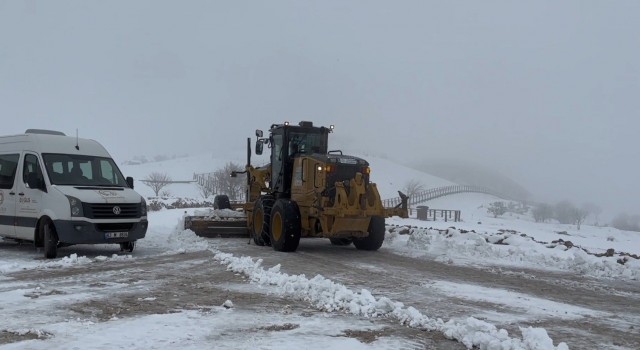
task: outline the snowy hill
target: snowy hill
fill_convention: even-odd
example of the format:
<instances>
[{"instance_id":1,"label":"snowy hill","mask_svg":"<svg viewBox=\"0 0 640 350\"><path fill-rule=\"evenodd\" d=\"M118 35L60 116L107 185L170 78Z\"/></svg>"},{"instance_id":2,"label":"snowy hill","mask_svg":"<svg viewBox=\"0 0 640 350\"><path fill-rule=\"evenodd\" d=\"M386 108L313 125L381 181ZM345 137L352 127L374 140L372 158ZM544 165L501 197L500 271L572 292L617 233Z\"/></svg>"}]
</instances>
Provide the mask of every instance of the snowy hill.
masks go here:
<instances>
[{"instance_id":1,"label":"snowy hill","mask_svg":"<svg viewBox=\"0 0 640 350\"><path fill-rule=\"evenodd\" d=\"M149 198L155 196L151 188L141 181L149 175L154 172L166 173L174 181L192 181L194 173L201 173L212 172L221 168L228 162L232 162L240 164L244 164L245 161L240 156L234 157L218 158L211 154L203 154L201 155L191 156L163 161L131 165L120 165L121 170L125 176L132 176L134 179L135 190L145 197ZM196 183L182 183L180 184L170 184L162 190L170 193L171 197L176 197L192 199L203 199Z\"/></svg>"},{"instance_id":2,"label":"snowy hill","mask_svg":"<svg viewBox=\"0 0 640 350\"><path fill-rule=\"evenodd\" d=\"M388 159L369 156L365 159L369 161L371 169L371 180L377 184L380 194L383 199L395 197L399 197L397 191L403 189L410 180L417 180L423 185L425 189L451 185L455 184L449 181L426 173L394 162Z\"/></svg>"},{"instance_id":3,"label":"snowy hill","mask_svg":"<svg viewBox=\"0 0 640 350\"><path fill-rule=\"evenodd\" d=\"M223 168L226 163L231 162L244 165L246 161L246 156L239 154L235 155L232 153L228 156L221 157L211 154L206 154L174 159L158 162L152 162L134 165L120 165L121 169L125 176L132 176L135 180L135 189L145 197L155 196L150 187L140 181L153 172L167 173L175 181L181 181L192 180L194 173L201 173L212 172ZM454 184L451 182L393 162L388 159L366 156L372 170L371 178L378 186L382 199L398 196L397 191L403 189L408 181L416 180L422 183L425 188L444 186ZM172 197L180 197L196 199L202 199L196 183L189 184L172 184L163 189L169 191ZM251 161L255 164L265 164L265 157Z\"/></svg>"}]
</instances>

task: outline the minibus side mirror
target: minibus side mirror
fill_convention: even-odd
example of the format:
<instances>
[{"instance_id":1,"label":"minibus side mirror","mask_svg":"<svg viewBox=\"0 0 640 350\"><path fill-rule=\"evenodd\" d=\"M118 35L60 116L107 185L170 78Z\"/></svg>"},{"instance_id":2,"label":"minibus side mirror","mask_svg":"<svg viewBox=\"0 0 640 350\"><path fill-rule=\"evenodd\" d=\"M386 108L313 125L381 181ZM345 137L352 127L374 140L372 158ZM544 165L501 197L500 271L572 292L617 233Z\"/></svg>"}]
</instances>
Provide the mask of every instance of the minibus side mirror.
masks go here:
<instances>
[{"instance_id":1,"label":"minibus side mirror","mask_svg":"<svg viewBox=\"0 0 640 350\"><path fill-rule=\"evenodd\" d=\"M44 181L39 177L37 173L33 172L27 175L27 184L30 189L39 189L45 192L46 192L46 189Z\"/></svg>"},{"instance_id":2,"label":"minibus side mirror","mask_svg":"<svg viewBox=\"0 0 640 350\"><path fill-rule=\"evenodd\" d=\"M133 189L134 187L134 179L131 177L126 177L126 182L129 188Z\"/></svg>"}]
</instances>

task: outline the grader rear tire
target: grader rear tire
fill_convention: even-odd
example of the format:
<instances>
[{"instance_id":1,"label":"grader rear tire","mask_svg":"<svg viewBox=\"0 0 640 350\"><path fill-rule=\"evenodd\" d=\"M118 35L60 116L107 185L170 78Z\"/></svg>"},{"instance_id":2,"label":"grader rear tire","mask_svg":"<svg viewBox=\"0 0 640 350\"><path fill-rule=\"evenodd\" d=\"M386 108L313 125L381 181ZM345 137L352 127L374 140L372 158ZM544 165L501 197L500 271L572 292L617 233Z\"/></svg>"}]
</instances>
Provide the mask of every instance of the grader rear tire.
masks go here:
<instances>
[{"instance_id":1,"label":"grader rear tire","mask_svg":"<svg viewBox=\"0 0 640 350\"><path fill-rule=\"evenodd\" d=\"M298 206L295 202L285 199L278 199L273 206L271 213L271 243L274 250L285 252L292 252L297 249L301 236L301 218Z\"/></svg>"},{"instance_id":2,"label":"grader rear tire","mask_svg":"<svg viewBox=\"0 0 640 350\"><path fill-rule=\"evenodd\" d=\"M373 216L370 221L368 229L369 234L367 237L359 238L354 239L353 242L356 248L360 250L366 250L373 251L377 250L381 247L384 240L385 234L385 221L384 217L377 216Z\"/></svg>"},{"instance_id":3,"label":"grader rear tire","mask_svg":"<svg viewBox=\"0 0 640 350\"><path fill-rule=\"evenodd\" d=\"M259 246L271 245L270 232L271 213L274 202L273 196L269 195L265 195L256 201L253 212L253 223L252 232L251 232L254 243Z\"/></svg>"}]
</instances>

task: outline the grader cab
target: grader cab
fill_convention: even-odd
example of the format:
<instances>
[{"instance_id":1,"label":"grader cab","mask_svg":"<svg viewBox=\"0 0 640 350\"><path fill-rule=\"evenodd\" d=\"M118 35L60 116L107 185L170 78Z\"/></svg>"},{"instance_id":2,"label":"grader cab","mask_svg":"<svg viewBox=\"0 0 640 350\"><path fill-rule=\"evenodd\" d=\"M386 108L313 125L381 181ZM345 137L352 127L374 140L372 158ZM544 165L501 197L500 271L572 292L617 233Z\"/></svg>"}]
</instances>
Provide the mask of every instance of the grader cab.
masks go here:
<instances>
[{"instance_id":1,"label":"grader cab","mask_svg":"<svg viewBox=\"0 0 640 350\"><path fill-rule=\"evenodd\" d=\"M296 251L301 237L314 237L329 238L332 244L341 245L353 244L360 250L378 250L382 244L385 234L385 217L394 216L407 217L407 197L399 191L403 200L401 205L395 208L384 208L376 185L370 181L369 163L362 158L345 155L340 151L328 151L328 136L334 128L316 127L310 122L302 121L298 125L282 124L272 124L267 138L260 129L256 131L256 154L262 154L266 145L270 151L270 163L261 167L252 167L251 162L250 140L248 140L248 157L245 171L231 175L247 174L247 201L241 206L246 215L246 227L255 244L262 246L269 245L278 251ZM191 219L188 225L197 232L198 223Z\"/></svg>"}]
</instances>

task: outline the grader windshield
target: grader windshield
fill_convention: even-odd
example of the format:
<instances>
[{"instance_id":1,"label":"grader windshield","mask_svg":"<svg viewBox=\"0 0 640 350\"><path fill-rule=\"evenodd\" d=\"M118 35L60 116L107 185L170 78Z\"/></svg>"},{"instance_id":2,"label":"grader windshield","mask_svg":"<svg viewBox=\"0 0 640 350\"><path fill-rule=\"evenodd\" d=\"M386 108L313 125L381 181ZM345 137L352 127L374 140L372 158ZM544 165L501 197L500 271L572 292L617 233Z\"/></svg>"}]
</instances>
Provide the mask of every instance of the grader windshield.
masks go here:
<instances>
[{"instance_id":1,"label":"grader windshield","mask_svg":"<svg viewBox=\"0 0 640 350\"><path fill-rule=\"evenodd\" d=\"M327 151L326 139L326 135L319 133L298 132L292 131L290 134L289 150L289 155L292 156L297 153L302 154L307 154L318 153L325 154Z\"/></svg>"}]
</instances>

